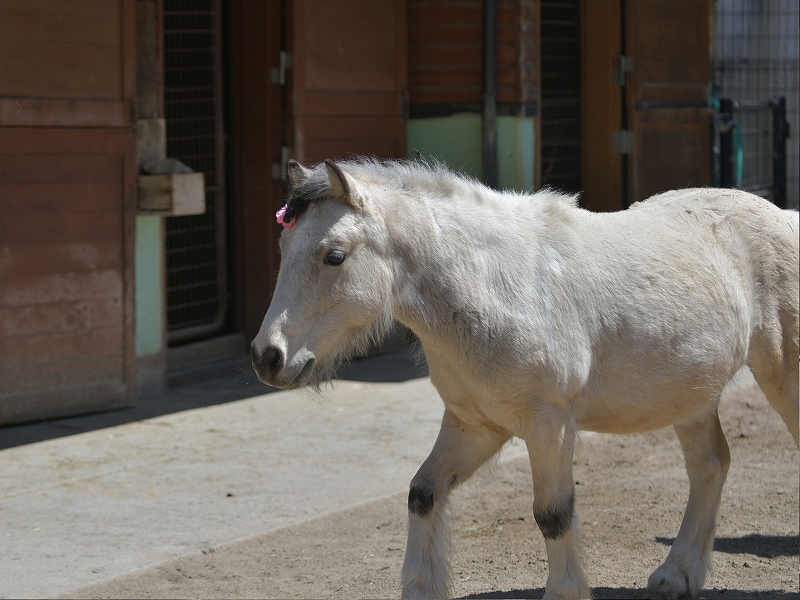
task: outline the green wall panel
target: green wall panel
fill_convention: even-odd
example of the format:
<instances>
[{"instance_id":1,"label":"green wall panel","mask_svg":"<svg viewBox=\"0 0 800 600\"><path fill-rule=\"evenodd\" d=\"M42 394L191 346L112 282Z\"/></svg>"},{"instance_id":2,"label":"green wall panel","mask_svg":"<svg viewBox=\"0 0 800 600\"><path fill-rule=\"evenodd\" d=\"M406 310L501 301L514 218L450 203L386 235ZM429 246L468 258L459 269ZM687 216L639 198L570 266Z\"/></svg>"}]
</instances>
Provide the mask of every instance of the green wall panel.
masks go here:
<instances>
[{"instance_id":1,"label":"green wall panel","mask_svg":"<svg viewBox=\"0 0 800 600\"><path fill-rule=\"evenodd\" d=\"M139 358L158 354L164 347L164 329L162 251L163 240L162 232L163 222L162 217L150 215L137 215L136 220L135 247L135 316L136 320L135 333L136 354Z\"/></svg>"},{"instance_id":2,"label":"green wall panel","mask_svg":"<svg viewBox=\"0 0 800 600\"><path fill-rule=\"evenodd\" d=\"M445 117L411 119L408 125L408 158L413 160L419 157L437 159L456 171L462 172L479 180L483 180L483 135L481 114L464 113ZM522 191L532 191L534 184L535 163L534 148L535 137L534 118L525 117L498 116L497 124L498 185L502 189L512 189Z\"/></svg>"}]
</instances>

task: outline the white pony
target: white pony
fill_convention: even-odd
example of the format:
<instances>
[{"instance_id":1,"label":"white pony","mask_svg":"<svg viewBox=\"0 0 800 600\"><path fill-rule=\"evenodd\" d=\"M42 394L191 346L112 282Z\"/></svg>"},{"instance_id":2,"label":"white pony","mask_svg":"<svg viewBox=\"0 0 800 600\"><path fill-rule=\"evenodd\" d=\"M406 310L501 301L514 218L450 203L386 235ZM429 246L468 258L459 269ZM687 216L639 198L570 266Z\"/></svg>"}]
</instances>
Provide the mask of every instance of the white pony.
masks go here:
<instances>
[{"instance_id":1,"label":"white pony","mask_svg":"<svg viewBox=\"0 0 800 600\"><path fill-rule=\"evenodd\" d=\"M591 592L579 560L572 468L577 431L627 433L673 426L683 448L690 484L688 504L678 535L664 563L649 577L648 590L671 597L697 594L709 568L716 516L731 456L716 412L721 392L742 366L748 365L769 401L798 441L798 215L745 192L727 189L688 189L664 193L615 214L595 214L576 207L576 199L545 190L532 195L496 192L436 165L359 160L318 165L312 170L290 162L290 197L278 217L286 229L281 238L282 261L274 297L252 346L253 366L263 382L285 389L328 381L340 361L382 334L395 318L420 338L432 381L446 404L440 432L431 453L410 483L408 542L402 574L403 597L445 598L449 591L447 500L449 493L516 435L527 443L534 486L533 515L545 539L549 566L545 598L588 598Z\"/></svg>"}]
</instances>

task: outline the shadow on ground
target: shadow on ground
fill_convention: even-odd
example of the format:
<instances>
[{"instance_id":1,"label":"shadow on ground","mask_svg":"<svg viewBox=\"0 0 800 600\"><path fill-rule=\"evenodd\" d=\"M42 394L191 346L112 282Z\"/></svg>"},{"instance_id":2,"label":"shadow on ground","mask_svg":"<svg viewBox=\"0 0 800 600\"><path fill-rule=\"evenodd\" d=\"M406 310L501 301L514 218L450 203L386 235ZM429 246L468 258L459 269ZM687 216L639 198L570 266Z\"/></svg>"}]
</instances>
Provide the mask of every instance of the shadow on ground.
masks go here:
<instances>
[{"instance_id":1,"label":"shadow on ground","mask_svg":"<svg viewBox=\"0 0 800 600\"><path fill-rule=\"evenodd\" d=\"M793 592L788 592L780 590L770 590L748 591L728 589L712 589L708 590L701 590L695 598L701 600L800 600L800 594ZM619 588L599 587L592 589L592 597L597 600L624 599L642 599L649 598L646 588ZM544 595L544 587L534 589L486 592L473 595L462 596L461 599L496 599L500 600L540 598Z\"/></svg>"},{"instance_id":2,"label":"shadow on ground","mask_svg":"<svg viewBox=\"0 0 800 600\"><path fill-rule=\"evenodd\" d=\"M140 396L134 407L74 417L25 424L0 427L0 450L8 448L114 426L187 410L210 406L279 391L258 381L248 357L234 359L193 368L169 374L169 388L162 393ZM353 381L395 383L426 376L427 368L419 364L412 349L408 347L401 347L393 350L355 361L342 367L337 375L337 379Z\"/></svg>"},{"instance_id":3,"label":"shadow on ground","mask_svg":"<svg viewBox=\"0 0 800 600\"><path fill-rule=\"evenodd\" d=\"M717 537L714 542L714 551L732 554L750 554L765 558L774 558L778 556L800 556L800 536L787 536L751 534L746 536L736 538L732 537ZM659 543L670 546L673 544L675 538L656 537L655 540Z\"/></svg>"}]
</instances>

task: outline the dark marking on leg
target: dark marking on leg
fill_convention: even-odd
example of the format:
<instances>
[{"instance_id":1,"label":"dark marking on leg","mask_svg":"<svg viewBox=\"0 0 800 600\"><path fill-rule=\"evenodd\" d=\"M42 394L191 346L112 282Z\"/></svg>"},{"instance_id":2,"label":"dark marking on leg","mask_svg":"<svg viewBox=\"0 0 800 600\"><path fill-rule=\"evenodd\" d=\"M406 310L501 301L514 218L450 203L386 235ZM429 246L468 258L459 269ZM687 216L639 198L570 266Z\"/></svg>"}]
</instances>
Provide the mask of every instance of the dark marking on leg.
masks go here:
<instances>
[{"instance_id":1,"label":"dark marking on leg","mask_svg":"<svg viewBox=\"0 0 800 600\"><path fill-rule=\"evenodd\" d=\"M412 485L409 490L408 505L409 512L423 516L429 513L433 508L435 501L435 494L433 490L433 485L424 485Z\"/></svg>"},{"instance_id":2,"label":"dark marking on leg","mask_svg":"<svg viewBox=\"0 0 800 600\"><path fill-rule=\"evenodd\" d=\"M574 509L574 493L570 493L570 497L552 505L545 510L538 510L534 509L534 518L540 529L543 535L547 539L555 539L560 537L566 533L570 528Z\"/></svg>"},{"instance_id":3,"label":"dark marking on leg","mask_svg":"<svg viewBox=\"0 0 800 600\"><path fill-rule=\"evenodd\" d=\"M458 475L454 473L450 480L449 485L449 486L451 490L456 484L458 480Z\"/></svg>"}]
</instances>

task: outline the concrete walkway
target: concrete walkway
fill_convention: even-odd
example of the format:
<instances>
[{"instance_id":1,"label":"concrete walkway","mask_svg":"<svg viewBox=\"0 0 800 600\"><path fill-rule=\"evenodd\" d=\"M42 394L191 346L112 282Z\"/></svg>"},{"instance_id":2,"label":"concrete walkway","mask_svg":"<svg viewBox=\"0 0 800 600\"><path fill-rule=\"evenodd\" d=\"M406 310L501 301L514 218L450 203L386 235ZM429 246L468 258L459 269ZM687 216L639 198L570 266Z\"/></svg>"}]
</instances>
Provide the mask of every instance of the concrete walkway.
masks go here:
<instances>
[{"instance_id":1,"label":"concrete walkway","mask_svg":"<svg viewBox=\"0 0 800 600\"><path fill-rule=\"evenodd\" d=\"M360 362L321 397L307 391L273 392L255 380L245 363L230 364L210 380L187 383L161 396L143 399L135 409L29 425L0 428L0 591L0 597L46 597L68 594L72 590L245 538L299 523L403 491L434 442L444 407L427 377L419 377L408 356L401 352ZM519 454L521 447L514 447L506 455Z\"/></svg>"}]
</instances>

